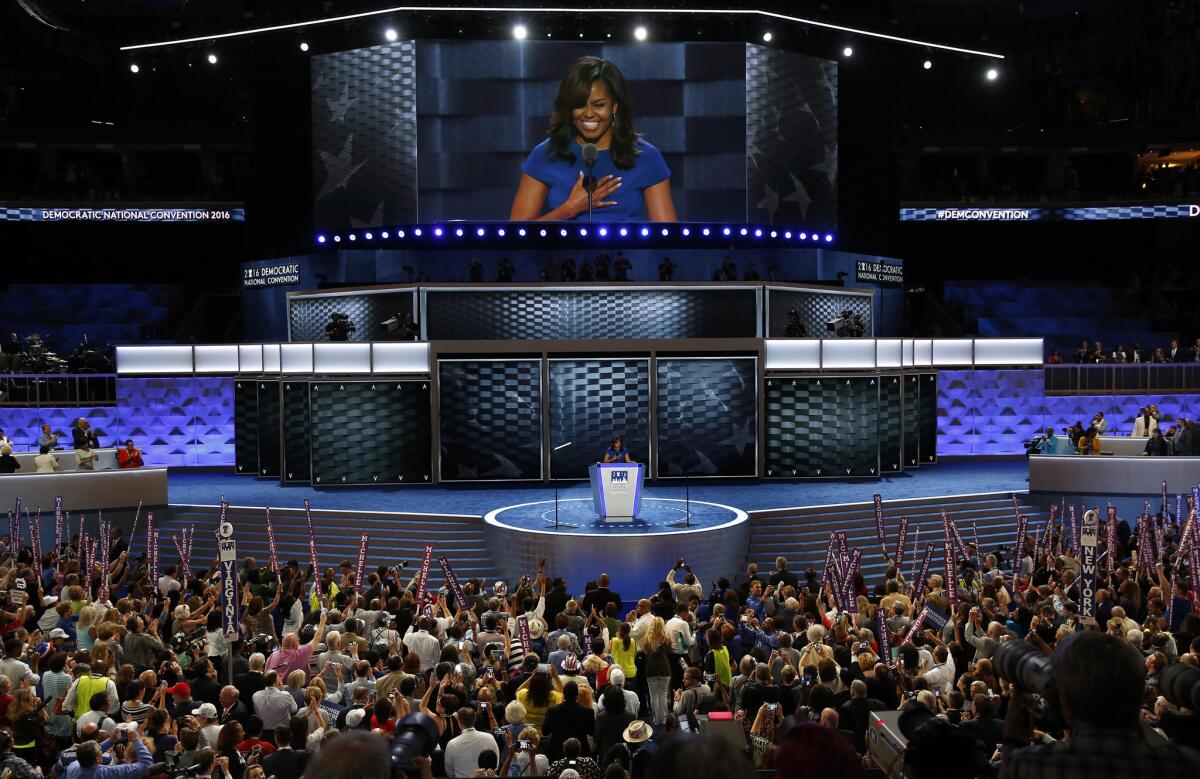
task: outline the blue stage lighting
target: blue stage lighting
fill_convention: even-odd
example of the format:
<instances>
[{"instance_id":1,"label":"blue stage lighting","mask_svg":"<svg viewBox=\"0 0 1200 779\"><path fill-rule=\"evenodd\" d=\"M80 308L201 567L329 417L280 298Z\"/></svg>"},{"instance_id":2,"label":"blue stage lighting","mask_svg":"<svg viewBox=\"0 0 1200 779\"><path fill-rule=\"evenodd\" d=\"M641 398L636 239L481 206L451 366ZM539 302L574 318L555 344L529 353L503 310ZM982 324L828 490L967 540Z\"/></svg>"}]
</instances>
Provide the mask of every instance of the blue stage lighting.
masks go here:
<instances>
[{"instance_id":1,"label":"blue stage lighting","mask_svg":"<svg viewBox=\"0 0 1200 779\"><path fill-rule=\"evenodd\" d=\"M422 229L420 228L414 228L413 231L413 235L417 237L421 237L422 235Z\"/></svg>"},{"instance_id":2,"label":"blue stage lighting","mask_svg":"<svg viewBox=\"0 0 1200 779\"><path fill-rule=\"evenodd\" d=\"M455 229L455 233L456 237L461 237L465 234L464 233L463 229L460 227Z\"/></svg>"},{"instance_id":3,"label":"blue stage lighting","mask_svg":"<svg viewBox=\"0 0 1200 779\"><path fill-rule=\"evenodd\" d=\"M770 233L770 237L774 239L775 238L776 238L778 234L777 231L773 230Z\"/></svg>"},{"instance_id":4,"label":"blue stage lighting","mask_svg":"<svg viewBox=\"0 0 1200 779\"><path fill-rule=\"evenodd\" d=\"M579 228L579 234L581 237L585 237L588 235L588 231L586 227L583 227Z\"/></svg>"},{"instance_id":5,"label":"blue stage lighting","mask_svg":"<svg viewBox=\"0 0 1200 779\"><path fill-rule=\"evenodd\" d=\"M599 227L598 233L600 237L606 237L608 233L607 227Z\"/></svg>"},{"instance_id":6,"label":"blue stage lighting","mask_svg":"<svg viewBox=\"0 0 1200 779\"><path fill-rule=\"evenodd\" d=\"M682 229L682 234L685 238L686 237L690 236L690 228L686 227L685 227L683 228Z\"/></svg>"},{"instance_id":7,"label":"blue stage lighting","mask_svg":"<svg viewBox=\"0 0 1200 779\"><path fill-rule=\"evenodd\" d=\"M366 232L364 236L365 240L373 240L373 234L370 232Z\"/></svg>"},{"instance_id":8,"label":"blue stage lighting","mask_svg":"<svg viewBox=\"0 0 1200 779\"><path fill-rule=\"evenodd\" d=\"M547 236L547 232L544 228L539 231L540 238L541 237L545 237Z\"/></svg>"},{"instance_id":9,"label":"blue stage lighting","mask_svg":"<svg viewBox=\"0 0 1200 779\"><path fill-rule=\"evenodd\" d=\"M784 236L785 239L789 240L793 237L791 231L785 231Z\"/></svg>"},{"instance_id":10,"label":"blue stage lighting","mask_svg":"<svg viewBox=\"0 0 1200 779\"><path fill-rule=\"evenodd\" d=\"M640 233L642 237L647 237L649 234L649 228L645 227L642 227Z\"/></svg>"},{"instance_id":11,"label":"blue stage lighting","mask_svg":"<svg viewBox=\"0 0 1200 779\"><path fill-rule=\"evenodd\" d=\"M476 231L477 236L482 237L486 236L486 229L483 227L478 227Z\"/></svg>"},{"instance_id":12,"label":"blue stage lighting","mask_svg":"<svg viewBox=\"0 0 1200 779\"><path fill-rule=\"evenodd\" d=\"M833 241L833 236L831 233L827 233L826 235L825 233L825 242L829 243Z\"/></svg>"},{"instance_id":13,"label":"blue stage lighting","mask_svg":"<svg viewBox=\"0 0 1200 779\"><path fill-rule=\"evenodd\" d=\"M811 234L810 239L813 241L818 241L820 236L816 233L812 233L814 234Z\"/></svg>"},{"instance_id":14,"label":"blue stage lighting","mask_svg":"<svg viewBox=\"0 0 1200 779\"><path fill-rule=\"evenodd\" d=\"M497 229L497 235L500 237L505 237L506 233L506 229L502 227L501 227ZM480 228L481 230L484 228Z\"/></svg>"},{"instance_id":15,"label":"blue stage lighting","mask_svg":"<svg viewBox=\"0 0 1200 779\"><path fill-rule=\"evenodd\" d=\"M403 229L399 229L398 231L397 229L397 237L401 239L405 238L406 234L404 230Z\"/></svg>"},{"instance_id":16,"label":"blue stage lighting","mask_svg":"<svg viewBox=\"0 0 1200 779\"><path fill-rule=\"evenodd\" d=\"M321 244L327 243L326 242L326 236L322 234L317 236L317 242Z\"/></svg>"},{"instance_id":17,"label":"blue stage lighting","mask_svg":"<svg viewBox=\"0 0 1200 779\"><path fill-rule=\"evenodd\" d=\"M434 236L440 238L443 234L443 229L440 227L436 227L433 232Z\"/></svg>"},{"instance_id":18,"label":"blue stage lighting","mask_svg":"<svg viewBox=\"0 0 1200 779\"><path fill-rule=\"evenodd\" d=\"M706 227L702 229L702 235L705 236L709 236L710 234L710 228Z\"/></svg>"},{"instance_id":19,"label":"blue stage lighting","mask_svg":"<svg viewBox=\"0 0 1200 779\"><path fill-rule=\"evenodd\" d=\"M348 235L348 239L351 241L356 241L357 239L357 235L352 233Z\"/></svg>"},{"instance_id":20,"label":"blue stage lighting","mask_svg":"<svg viewBox=\"0 0 1200 779\"><path fill-rule=\"evenodd\" d=\"M754 236L757 238L762 237L763 232L762 232L761 228L756 228L754 232Z\"/></svg>"},{"instance_id":21,"label":"blue stage lighting","mask_svg":"<svg viewBox=\"0 0 1200 779\"><path fill-rule=\"evenodd\" d=\"M560 236L565 238L568 234L568 230L564 227L565 228L560 228Z\"/></svg>"},{"instance_id":22,"label":"blue stage lighting","mask_svg":"<svg viewBox=\"0 0 1200 779\"><path fill-rule=\"evenodd\" d=\"M662 228L661 231L661 235L665 237L669 235L669 229L667 228Z\"/></svg>"},{"instance_id":23,"label":"blue stage lighting","mask_svg":"<svg viewBox=\"0 0 1200 779\"><path fill-rule=\"evenodd\" d=\"M521 237L525 237L527 233L527 232L525 228L519 228L518 231L518 235Z\"/></svg>"},{"instance_id":24,"label":"blue stage lighting","mask_svg":"<svg viewBox=\"0 0 1200 779\"><path fill-rule=\"evenodd\" d=\"M380 235L381 239L385 240L389 238L389 233L386 231L382 231Z\"/></svg>"},{"instance_id":25,"label":"blue stage lighting","mask_svg":"<svg viewBox=\"0 0 1200 779\"><path fill-rule=\"evenodd\" d=\"M748 229L744 227L743 226L740 230L740 235L743 236L747 236L748 234Z\"/></svg>"},{"instance_id":26,"label":"blue stage lighting","mask_svg":"<svg viewBox=\"0 0 1200 779\"><path fill-rule=\"evenodd\" d=\"M333 238L334 242L341 242L342 239L340 235L335 235Z\"/></svg>"},{"instance_id":27,"label":"blue stage lighting","mask_svg":"<svg viewBox=\"0 0 1200 779\"><path fill-rule=\"evenodd\" d=\"M802 240L800 241L806 240L807 236L808 235L804 232L800 232L797 236L798 240Z\"/></svg>"},{"instance_id":28,"label":"blue stage lighting","mask_svg":"<svg viewBox=\"0 0 1200 779\"><path fill-rule=\"evenodd\" d=\"M723 228L722 232L724 236L729 236L731 233L731 228L727 227Z\"/></svg>"},{"instance_id":29,"label":"blue stage lighting","mask_svg":"<svg viewBox=\"0 0 1200 779\"><path fill-rule=\"evenodd\" d=\"M620 236L624 237L628 235L628 229L624 227L622 227L619 231Z\"/></svg>"}]
</instances>

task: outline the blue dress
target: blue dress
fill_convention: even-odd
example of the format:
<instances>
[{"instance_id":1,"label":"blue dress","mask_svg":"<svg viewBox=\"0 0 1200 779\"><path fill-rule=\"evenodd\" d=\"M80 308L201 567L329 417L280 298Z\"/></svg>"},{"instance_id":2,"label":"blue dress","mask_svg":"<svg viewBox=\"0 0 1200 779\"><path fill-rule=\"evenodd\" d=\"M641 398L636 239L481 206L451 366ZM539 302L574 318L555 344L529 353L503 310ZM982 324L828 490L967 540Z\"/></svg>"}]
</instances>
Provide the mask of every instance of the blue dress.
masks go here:
<instances>
[{"instance_id":1,"label":"blue dress","mask_svg":"<svg viewBox=\"0 0 1200 779\"><path fill-rule=\"evenodd\" d=\"M600 150L591 174L598 180L609 174L623 178L622 186L605 200L615 201L616 205L593 210L593 221L618 222L647 221L644 194L645 189L670 178L670 171L658 149L645 141L639 139L636 144L638 151L633 168L625 170L616 167L608 149ZM543 212L548 212L562 205L567 199L581 171L586 171L577 143L573 149L576 159L571 163L548 155L549 139L537 144L522 166L522 172L546 185L549 189ZM587 221L587 211L583 210L575 219Z\"/></svg>"},{"instance_id":2,"label":"blue dress","mask_svg":"<svg viewBox=\"0 0 1200 779\"><path fill-rule=\"evenodd\" d=\"M628 453L627 449L623 448L619 450L609 447L605 453L607 457L611 457L618 458L612 461L615 462L625 462L625 458Z\"/></svg>"}]
</instances>

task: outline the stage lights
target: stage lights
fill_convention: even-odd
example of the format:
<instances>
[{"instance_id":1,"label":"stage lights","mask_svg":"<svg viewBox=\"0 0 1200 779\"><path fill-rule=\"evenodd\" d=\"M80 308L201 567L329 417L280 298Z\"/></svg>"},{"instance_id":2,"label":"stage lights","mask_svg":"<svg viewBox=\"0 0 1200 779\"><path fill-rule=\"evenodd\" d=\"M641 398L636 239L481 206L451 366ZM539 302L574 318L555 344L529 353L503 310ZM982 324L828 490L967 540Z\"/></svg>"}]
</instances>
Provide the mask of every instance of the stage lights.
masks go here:
<instances>
[{"instance_id":1,"label":"stage lights","mask_svg":"<svg viewBox=\"0 0 1200 779\"><path fill-rule=\"evenodd\" d=\"M348 237L349 241L353 242L357 240L357 235L353 233L350 233Z\"/></svg>"},{"instance_id":2,"label":"stage lights","mask_svg":"<svg viewBox=\"0 0 1200 779\"><path fill-rule=\"evenodd\" d=\"M648 33L647 29L643 26L638 26L634 32L634 36L636 40L640 41L644 41L648 38Z\"/></svg>"},{"instance_id":3,"label":"stage lights","mask_svg":"<svg viewBox=\"0 0 1200 779\"><path fill-rule=\"evenodd\" d=\"M129 66L129 69L132 74L136 74L140 72L140 68L135 62Z\"/></svg>"},{"instance_id":4,"label":"stage lights","mask_svg":"<svg viewBox=\"0 0 1200 779\"><path fill-rule=\"evenodd\" d=\"M849 46L843 47L842 53L843 57L848 58L852 57L854 53L853 47Z\"/></svg>"},{"instance_id":5,"label":"stage lights","mask_svg":"<svg viewBox=\"0 0 1200 779\"><path fill-rule=\"evenodd\" d=\"M518 229L518 233L519 237L525 237L527 233L526 229L522 227Z\"/></svg>"},{"instance_id":6,"label":"stage lights","mask_svg":"<svg viewBox=\"0 0 1200 779\"><path fill-rule=\"evenodd\" d=\"M386 231L381 231L380 236L381 240L387 240L389 237L389 233L385 230Z\"/></svg>"},{"instance_id":7,"label":"stage lights","mask_svg":"<svg viewBox=\"0 0 1200 779\"><path fill-rule=\"evenodd\" d=\"M455 229L455 235L460 238L463 237L464 233L463 229L460 227Z\"/></svg>"},{"instance_id":8,"label":"stage lights","mask_svg":"<svg viewBox=\"0 0 1200 779\"><path fill-rule=\"evenodd\" d=\"M681 238L687 242L718 235L745 243L764 240L789 242L793 239L803 242L831 244L835 238L833 233L783 231L768 225L739 225L715 227L707 224L682 224L677 226L646 224L611 226L580 225L572 226L562 224L540 228L493 226L494 230L486 224L465 224L413 226L406 228L414 239L421 238L426 231L429 239L459 241L474 237L486 241L489 237L506 238L512 229L518 237L527 238L530 229L537 229L537 237L549 240L599 240L618 235L622 238L661 239ZM355 243L406 239L407 235L405 228L397 227L393 229L365 229L343 233L314 233L314 242L320 246L347 241Z\"/></svg>"},{"instance_id":9,"label":"stage lights","mask_svg":"<svg viewBox=\"0 0 1200 779\"><path fill-rule=\"evenodd\" d=\"M754 236L757 238L761 238L763 234L763 231L759 228L754 230Z\"/></svg>"},{"instance_id":10,"label":"stage lights","mask_svg":"<svg viewBox=\"0 0 1200 779\"><path fill-rule=\"evenodd\" d=\"M342 239L340 235L334 235L333 239L335 243L340 243Z\"/></svg>"},{"instance_id":11,"label":"stage lights","mask_svg":"<svg viewBox=\"0 0 1200 779\"><path fill-rule=\"evenodd\" d=\"M665 237L669 235L669 229L665 227L661 229L661 234L664 238Z\"/></svg>"},{"instance_id":12,"label":"stage lights","mask_svg":"<svg viewBox=\"0 0 1200 779\"><path fill-rule=\"evenodd\" d=\"M625 238L628 234L628 229L624 227L621 227L619 231L620 236Z\"/></svg>"},{"instance_id":13,"label":"stage lights","mask_svg":"<svg viewBox=\"0 0 1200 779\"><path fill-rule=\"evenodd\" d=\"M986 79L989 81L993 81L997 80L999 75L999 71L995 68L991 68L986 71Z\"/></svg>"},{"instance_id":14,"label":"stage lights","mask_svg":"<svg viewBox=\"0 0 1200 779\"><path fill-rule=\"evenodd\" d=\"M560 233L560 237L565 237L569 234L567 230L564 226L564 228L560 228L559 235Z\"/></svg>"},{"instance_id":15,"label":"stage lights","mask_svg":"<svg viewBox=\"0 0 1200 779\"><path fill-rule=\"evenodd\" d=\"M777 231L773 230L771 231L770 232L770 236L772 239L777 238L778 234Z\"/></svg>"},{"instance_id":16,"label":"stage lights","mask_svg":"<svg viewBox=\"0 0 1200 779\"><path fill-rule=\"evenodd\" d=\"M790 231L785 231L784 236L785 240L791 240L792 236L792 232Z\"/></svg>"},{"instance_id":17,"label":"stage lights","mask_svg":"<svg viewBox=\"0 0 1200 779\"><path fill-rule=\"evenodd\" d=\"M730 227L724 227L721 233L725 236L730 236L732 231Z\"/></svg>"},{"instance_id":18,"label":"stage lights","mask_svg":"<svg viewBox=\"0 0 1200 779\"><path fill-rule=\"evenodd\" d=\"M588 231L586 227L583 227L579 228L579 234L581 237L585 237L588 235Z\"/></svg>"},{"instance_id":19,"label":"stage lights","mask_svg":"<svg viewBox=\"0 0 1200 779\"><path fill-rule=\"evenodd\" d=\"M435 227L433 230L433 235L438 238L443 237L443 229L440 227Z\"/></svg>"},{"instance_id":20,"label":"stage lights","mask_svg":"<svg viewBox=\"0 0 1200 779\"><path fill-rule=\"evenodd\" d=\"M682 228L681 233L684 237L689 237L691 232L689 227L686 227Z\"/></svg>"},{"instance_id":21,"label":"stage lights","mask_svg":"<svg viewBox=\"0 0 1200 779\"><path fill-rule=\"evenodd\" d=\"M365 232L364 238L369 241L369 240L373 240L373 235L371 232L367 232L366 234Z\"/></svg>"},{"instance_id":22,"label":"stage lights","mask_svg":"<svg viewBox=\"0 0 1200 779\"><path fill-rule=\"evenodd\" d=\"M384 34L385 39L389 42L394 42L398 40L398 32L393 28L388 28Z\"/></svg>"},{"instance_id":23,"label":"stage lights","mask_svg":"<svg viewBox=\"0 0 1200 779\"><path fill-rule=\"evenodd\" d=\"M518 24L513 27L512 33L514 38L518 40L525 40L528 34L527 28L522 24Z\"/></svg>"},{"instance_id":24,"label":"stage lights","mask_svg":"<svg viewBox=\"0 0 1200 779\"><path fill-rule=\"evenodd\" d=\"M325 244L327 240L326 236L323 234L319 234L317 237L317 242L320 244Z\"/></svg>"},{"instance_id":25,"label":"stage lights","mask_svg":"<svg viewBox=\"0 0 1200 779\"><path fill-rule=\"evenodd\" d=\"M798 240L802 241L807 239L807 234L804 232L800 232L797 236Z\"/></svg>"},{"instance_id":26,"label":"stage lights","mask_svg":"<svg viewBox=\"0 0 1200 779\"><path fill-rule=\"evenodd\" d=\"M748 235L748 230L745 226L740 229L740 235L744 237Z\"/></svg>"},{"instance_id":27,"label":"stage lights","mask_svg":"<svg viewBox=\"0 0 1200 779\"><path fill-rule=\"evenodd\" d=\"M310 47L307 42L302 41L299 45L300 52L308 52Z\"/></svg>"},{"instance_id":28,"label":"stage lights","mask_svg":"<svg viewBox=\"0 0 1200 779\"><path fill-rule=\"evenodd\" d=\"M932 61L926 58L922 64L923 69L928 71L932 69L933 65Z\"/></svg>"},{"instance_id":29,"label":"stage lights","mask_svg":"<svg viewBox=\"0 0 1200 779\"><path fill-rule=\"evenodd\" d=\"M539 230L539 236L543 238L547 236L547 232L544 228Z\"/></svg>"},{"instance_id":30,"label":"stage lights","mask_svg":"<svg viewBox=\"0 0 1200 779\"><path fill-rule=\"evenodd\" d=\"M398 229L397 232L397 237L403 240L406 236L405 231L402 229Z\"/></svg>"},{"instance_id":31,"label":"stage lights","mask_svg":"<svg viewBox=\"0 0 1200 779\"><path fill-rule=\"evenodd\" d=\"M603 226L598 229L598 233L600 237L607 237L608 233L608 228Z\"/></svg>"},{"instance_id":32,"label":"stage lights","mask_svg":"<svg viewBox=\"0 0 1200 779\"><path fill-rule=\"evenodd\" d=\"M702 235L706 237L710 235L710 228L706 227L703 227L701 233L702 231Z\"/></svg>"},{"instance_id":33,"label":"stage lights","mask_svg":"<svg viewBox=\"0 0 1200 779\"><path fill-rule=\"evenodd\" d=\"M422 235L422 229L418 227L413 229L413 235L416 237L421 237Z\"/></svg>"},{"instance_id":34,"label":"stage lights","mask_svg":"<svg viewBox=\"0 0 1200 779\"><path fill-rule=\"evenodd\" d=\"M642 227L640 233L642 237L648 237L649 235L649 228L646 227Z\"/></svg>"},{"instance_id":35,"label":"stage lights","mask_svg":"<svg viewBox=\"0 0 1200 779\"><path fill-rule=\"evenodd\" d=\"M506 232L505 228L501 227L497 229L497 235L500 237L504 237L506 236Z\"/></svg>"},{"instance_id":36,"label":"stage lights","mask_svg":"<svg viewBox=\"0 0 1200 779\"><path fill-rule=\"evenodd\" d=\"M486 234L486 230L483 226L476 229L476 235L479 237L484 237Z\"/></svg>"},{"instance_id":37,"label":"stage lights","mask_svg":"<svg viewBox=\"0 0 1200 779\"><path fill-rule=\"evenodd\" d=\"M820 236L816 233L812 233L814 234L811 234L810 239L813 241L818 241Z\"/></svg>"},{"instance_id":38,"label":"stage lights","mask_svg":"<svg viewBox=\"0 0 1200 779\"><path fill-rule=\"evenodd\" d=\"M209 53L207 56L208 63L212 65L216 65L218 61L218 56L214 53Z\"/></svg>"},{"instance_id":39,"label":"stage lights","mask_svg":"<svg viewBox=\"0 0 1200 779\"><path fill-rule=\"evenodd\" d=\"M830 244L833 240L833 234L830 233L826 233L824 237L825 242Z\"/></svg>"},{"instance_id":40,"label":"stage lights","mask_svg":"<svg viewBox=\"0 0 1200 779\"><path fill-rule=\"evenodd\" d=\"M773 34L769 31L763 33L762 37L763 43L770 43L773 39Z\"/></svg>"}]
</instances>

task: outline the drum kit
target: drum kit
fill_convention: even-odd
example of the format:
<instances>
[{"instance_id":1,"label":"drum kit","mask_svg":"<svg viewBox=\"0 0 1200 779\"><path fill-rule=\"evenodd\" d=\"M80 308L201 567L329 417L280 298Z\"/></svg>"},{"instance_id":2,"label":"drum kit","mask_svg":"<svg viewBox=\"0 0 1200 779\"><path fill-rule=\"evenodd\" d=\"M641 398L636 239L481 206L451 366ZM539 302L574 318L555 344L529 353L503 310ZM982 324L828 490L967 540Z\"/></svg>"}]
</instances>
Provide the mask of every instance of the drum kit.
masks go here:
<instances>
[{"instance_id":1,"label":"drum kit","mask_svg":"<svg viewBox=\"0 0 1200 779\"><path fill-rule=\"evenodd\" d=\"M43 338L39 333L33 333L25 338L26 345L20 364L20 371L31 373L65 373L67 369L67 362L47 347Z\"/></svg>"},{"instance_id":2,"label":"drum kit","mask_svg":"<svg viewBox=\"0 0 1200 779\"><path fill-rule=\"evenodd\" d=\"M61 374L69 372L73 374L110 373L114 372L114 365L107 353L112 350L96 348L85 338L65 360L48 347L42 334L34 333L24 337L25 345L20 354L4 354L7 359L2 367L5 372L17 374Z\"/></svg>"}]
</instances>

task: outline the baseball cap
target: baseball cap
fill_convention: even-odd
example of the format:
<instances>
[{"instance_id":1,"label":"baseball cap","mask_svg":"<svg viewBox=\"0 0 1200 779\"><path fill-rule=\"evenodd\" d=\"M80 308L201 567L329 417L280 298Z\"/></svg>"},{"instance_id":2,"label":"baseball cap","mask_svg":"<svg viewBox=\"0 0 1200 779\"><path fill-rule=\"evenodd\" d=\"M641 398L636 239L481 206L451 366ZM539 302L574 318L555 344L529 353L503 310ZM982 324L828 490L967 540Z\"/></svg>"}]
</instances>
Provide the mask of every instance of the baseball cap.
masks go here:
<instances>
[{"instance_id":1,"label":"baseball cap","mask_svg":"<svg viewBox=\"0 0 1200 779\"><path fill-rule=\"evenodd\" d=\"M53 639L63 639L70 638L66 631L60 628L55 628L48 633L48 638Z\"/></svg>"},{"instance_id":2,"label":"baseball cap","mask_svg":"<svg viewBox=\"0 0 1200 779\"><path fill-rule=\"evenodd\" d=\"M191 695L191 689L189 684L185 682L180 682L172 686L166 688L165 692L170 695L174 695L178 694L183 695Z\"/></svg>"},{"instance_id":3,"label":"baseball cap","mask_svg":"<svg viewBox=\"0 0 1200 779\"><path fill-rule=\"evenodd\" d=\"M194 716L202 717L210 719L215 719L217 716L217 711L214 705L210 703L204 703L197 708L194 712Z\"/></svg>"},{"instance_id":4,"label":"baseball cap","mask_svg":"<svg viewBox=\"0 0 1200 779\"><path fill-rule=\"evenodd\" d=\"M366 714L365 710L360 708L361 709L353 709L347 713L345 721L348 728L355 728L359 727Z\"/></svg>"}]
</instances>

